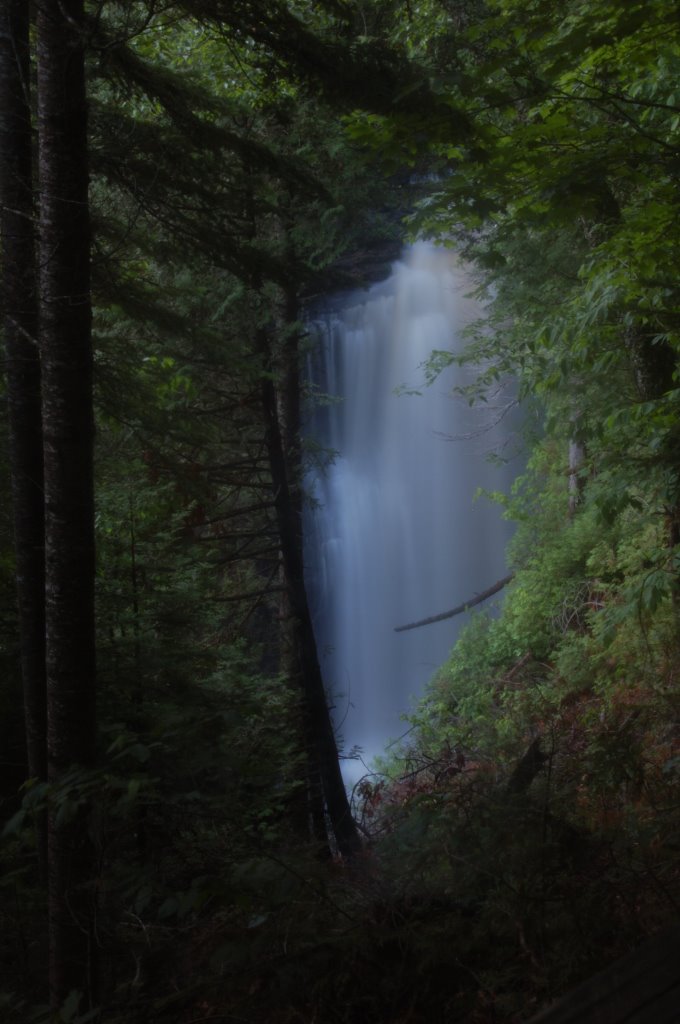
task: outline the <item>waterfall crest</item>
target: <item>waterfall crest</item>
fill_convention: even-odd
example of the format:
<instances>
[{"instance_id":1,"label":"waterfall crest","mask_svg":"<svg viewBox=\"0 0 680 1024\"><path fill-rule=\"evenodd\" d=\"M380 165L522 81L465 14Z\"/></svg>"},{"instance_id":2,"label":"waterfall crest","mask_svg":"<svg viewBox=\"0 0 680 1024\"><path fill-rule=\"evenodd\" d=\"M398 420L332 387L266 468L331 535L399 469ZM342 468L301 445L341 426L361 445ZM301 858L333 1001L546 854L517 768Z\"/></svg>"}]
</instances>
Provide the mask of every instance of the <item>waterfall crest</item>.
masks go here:
<instances>
[{"instance_id":1,"label":"waterfall crest","mask_svg":"<svg viewBox=\"0 0 680 1024\"><path fill-rule=\"evenodd\" d=\"M406 729L400 718L447 655L466 616L407 633L394 633L397 625L447 609L486 587L504 573L504 552L511 529L488 499L472 500L478 487L501 491L511 484L512 470L487 463L485 453L501 447L508 428L503 422L463 441L450 437L479 433L479 413L450 392L475 370L451 366L422 394L394 394L399 386L422 382L422 364L433 350L461 350L460 329L479 315L479 306L465 295L473 287L464 269L449 252L427 243L416 243L393 267L389 278L365 291L345 296L318 318L310 375L316 389L337 399L314 411L306 433L320 445L337 453L330 466L307 481L315 502L306 514L305 545L308 586L322 670L345 754L357 747L366 763ZM364 768L346 764L345 778L356 778Z\"/></svg>"}]
</instances>

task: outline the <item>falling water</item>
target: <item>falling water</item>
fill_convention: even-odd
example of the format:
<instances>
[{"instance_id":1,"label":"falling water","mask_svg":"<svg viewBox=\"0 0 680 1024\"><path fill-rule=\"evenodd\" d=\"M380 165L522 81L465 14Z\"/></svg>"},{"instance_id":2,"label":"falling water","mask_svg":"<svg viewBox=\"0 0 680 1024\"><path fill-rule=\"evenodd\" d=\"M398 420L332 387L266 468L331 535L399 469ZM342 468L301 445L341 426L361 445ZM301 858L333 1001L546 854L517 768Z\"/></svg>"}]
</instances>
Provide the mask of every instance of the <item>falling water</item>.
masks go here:
<instances>
[{"instance_id":1,"label":"falling water","mask_svg":"<svg viewBox=\"0 0 680 1024\"><path fill-rule=\"evenodd\" d=\"M510 486L511 469L490 464L487 454L503 447L508 428L491 409L480 413L452 394L452 388L470 379L475 370L451 367L420 395L395 393L400 386L422 383L422 364L433 350L461 350L460 329L479 315L479 306L465 294L473 287L465 271L447 251L419 242L393 268L389 278L366 291L345 296L318 319L318 343L310 372L317 390L334 398L314 412L308 432L320 445L337 453L331 464L309 481L316 501L306 523L306 554L309 590L324 679L334 706L335 721L346 753L357 747L366 763L406 729L401 719L450 650L467 615L404 633L395 633L395 627L451 608L491 585L505 573L504 551L510 532L497 507L484 498L473 500L477 489L502 490ZM348 767L345 778L354 779L364 768Z\"/></svg>"}]
</instances>

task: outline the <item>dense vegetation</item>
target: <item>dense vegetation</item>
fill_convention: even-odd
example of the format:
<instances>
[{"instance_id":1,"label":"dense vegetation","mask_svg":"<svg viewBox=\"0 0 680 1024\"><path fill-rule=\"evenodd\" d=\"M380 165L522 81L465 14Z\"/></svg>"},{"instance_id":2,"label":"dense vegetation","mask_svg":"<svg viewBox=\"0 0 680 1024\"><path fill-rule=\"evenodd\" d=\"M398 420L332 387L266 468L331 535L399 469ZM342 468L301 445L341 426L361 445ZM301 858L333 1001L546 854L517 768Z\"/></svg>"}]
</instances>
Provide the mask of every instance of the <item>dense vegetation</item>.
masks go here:
<instances>
[{"instance_id":1,"label":"dense vegetation","mask_svg":"<svg viewBox=\"0 0 680 1024\"><path fill-rule=\"evenodd\" d=\"M680 660L680 458L678 454L680 58L677 12L667 1L565 0L281 1L263 6L217 0L41 1L36 28L16 0L5 5L0 43L3 276L9 422L1 472L6 495L1 521L0 750L0 1012L8 1024L245 1022L517 1022L679 916L678 667ZM486 303L463 358L479 368L466 397L482 403L504 380L514 379L524 411L526 469L510 495L495 495L517 527L509 558L514 574L497 617L476 613L412 717L406 742L358 786L348 818L305 604L300 543L303 466L320 457L299 440L306 392L300 381L306 300L378 275L408 231L438 238L469 260ZM84 68L89 110L87 136L73 67ZM436 351L423 372L430 383L454 356ZM89 564L89 530L96 539L96 576ZM47 613L47 656L27 636L42 637ZM91 651L97 646L96 729ZM79 191L89 161L89 203ZM65 217L65 201L89 217Z\"/></svg>"}]
</instances>

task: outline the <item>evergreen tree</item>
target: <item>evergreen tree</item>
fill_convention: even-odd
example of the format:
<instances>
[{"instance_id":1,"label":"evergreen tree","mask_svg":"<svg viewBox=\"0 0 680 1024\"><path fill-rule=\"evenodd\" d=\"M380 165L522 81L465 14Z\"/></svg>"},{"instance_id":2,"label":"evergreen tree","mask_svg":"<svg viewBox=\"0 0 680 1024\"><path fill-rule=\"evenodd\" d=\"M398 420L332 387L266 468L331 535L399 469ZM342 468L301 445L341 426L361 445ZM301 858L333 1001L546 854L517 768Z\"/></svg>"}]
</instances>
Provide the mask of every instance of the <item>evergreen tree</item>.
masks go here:
<instances>
[{"instance_id":1,"label":"evergreen tree","mask_svg":"<svg viewBox=\"0 0 680 1024\"><path fill-rule=\"evenodd\" d=\"M8 403L17 590L21 640L21 657L29 776L45 781L47 772L45 670L43 464L36 283L35 220L32 161L31 77L29 55L29 5L16 0L3 6L0 33L0 189L2 245L4 329L7 353Z\"/></svg>"},{"instance_id":2,"label":"evergreen tree","mask_svg":"<svg viewBox=\"0 0 680 1024\"><path fill-rule=\"evenodd\" d=\"M45 483L46 608L46 657L48 736L48 777L55 791L49 817L48 854L50 933L50 990L55 1011L75 989L93 1000L96 953L91 886L94 866L94 850L89 807L68 808L68 789L62 789L61 806L57 795L70 768L87 769L95 760L94 514L93 491L93 431L87 116L84 71L83 0L53 1L39 5L37 46L40 215L40 335Z\"/></svg>"}]
</instances>

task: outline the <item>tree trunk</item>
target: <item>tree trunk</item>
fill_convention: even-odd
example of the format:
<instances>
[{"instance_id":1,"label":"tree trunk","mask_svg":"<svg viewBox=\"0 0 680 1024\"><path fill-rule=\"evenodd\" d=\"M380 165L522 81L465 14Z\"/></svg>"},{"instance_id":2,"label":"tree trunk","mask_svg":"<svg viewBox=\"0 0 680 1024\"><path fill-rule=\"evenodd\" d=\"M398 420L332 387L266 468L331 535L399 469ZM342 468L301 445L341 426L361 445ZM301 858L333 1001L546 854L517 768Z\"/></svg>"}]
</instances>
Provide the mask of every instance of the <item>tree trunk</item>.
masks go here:
<instances>
[{"instance_id":1,"label":"tree trunk","mask_svg":"<svg viewBox=\"0 0 680 1024\"><path fill-rule=\"evenodd\" d=\"M275 375L280 384L275 390L279 431L287 478L290 514L294 522L298 546L302 557L303 534L302 527L302 469L299 347L300 333L297 324L299 317L298 299L295 290L289 287L285 292L278 330L283 340L275 360L276 364ZM323 845L326 835L323 792L324 788L319 772L318 760L314 754L316 743L310 715L303 715L304 749L307 762L303 809L305 818L309 819L313 836ZM289 646L292 650L293 660L297 662L298 632L297 620L290 606L290 598L287 587L284 599L286 606L286 619L290 626Z\"/></svg>"},{"instance_id":2,"label":"tree trunk","mask_svg":"<svg viewBox=\"0 0 680 1024\"><path fill-rule=\"evenodd\" d=\"M636 387L640 400L645 401L660 399L675 387L675 375L678 363L676 353L668 342L659 340L655 345L653 335L638 328L625 328L624 337L629 354ZM667 529L667 544L672 553L680 542L680 462L675 437L671 436L666 445L664 454L672 471L672 477L667 493L666 525ZM674 563L673 568L675 576L672 594L676 607L680 607L680 578Z\"/></svg>"},{"instance_id":3,"label":"tree trunk","mask_svg":"<svg viewBox=\"0 0 680 1024\"><path fill-rule=\"evenodd\" d=\"M625 327L624 332L624 341L628 351L635 384L640 400L645 401L657 399L674 387L674 374L676 367L676 357L672 348L665 340L655 343L651 333L638 327Z\"/></svg>"},{"instance_id":4,"label":"tree trunk","mask_svg":"<svg viewBox=\"0 0 680 1024\"><path fill-rule=\"evenodd\" d=\"M301 522L299 504L291 488L290 473L283 442L276 391L272 377L272 354L265 331L259 330L258 347L264 363L261 388L278 528L285 574L289 596L296 660L302 684L304 704L304 727L308 742L310 779L320 778L324 801L339 852L347 859L361 850L361 842L350 808L339 765L337 746L319 663L304 581ZM312 787L312 812L314 808L314 793Z\"/></svg>"},{"instance_id":5,"label":"tree trunk","mask_svg":"<svg viewBox=\"0 0 680 1024\"><path fill-rule=\"evenodd\" d=\"M29 775L44 780L47 775L45 668L43 463L39 353L38 348L34 212L32 170L32 133L30 100L29 16L27 0L8 0L2 7L0 27L0 189L3 266L2 284L7 363L9 445L16 560L16 578L28 767ZM39 835L41 861L44 865L44 834Z\"/></svg>"},{"instance_id":6,"label":"tree trunk","mask_svg":"<svg viewBox=\"0 0 680 1024\"><path fill-rule=\"evenodd\" d=\"M508 782L507 791L516 794L525 793L550 757L541 750L541 737L537 736L532 742L523 756L516 766Z\"/></svg>"},{"instance_id":7,"label":"tree trunk","mask_svg":"<svg viewBox=\"0 0 680 1024\"><path fill-rule=\"evenodd\" d=\"M568 482L568 513L570 520L575 517L577 510L583 499L584 485L582 470L586 455L585 446L579 440L573 439L569 441L568 454L569 477Z\"/></svg>"},{"instance_id":8,"label":"tree trunk","mask_svg":"<svg viewBox=\"0 0 680 1024\"><path fill-rule=\"evenodd\" d=\"M46 530L46 659L48 714L48 777L56 788L69 766L87 769L95 758L94 542L92 371L87 144L87 123L82 26L83 0L42 0L38 9L38 68L41 259L40 299ZM94 945L92 941L92 912L88 888L93 876L94 859L87 807L72 816L58 816L58 798L50 809L49 850L50 982L52 1006L57 1008L74 988L85 993L91 1003L93 994Z\"/></svg>"}]
</instances>

